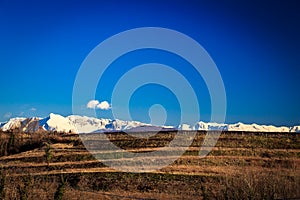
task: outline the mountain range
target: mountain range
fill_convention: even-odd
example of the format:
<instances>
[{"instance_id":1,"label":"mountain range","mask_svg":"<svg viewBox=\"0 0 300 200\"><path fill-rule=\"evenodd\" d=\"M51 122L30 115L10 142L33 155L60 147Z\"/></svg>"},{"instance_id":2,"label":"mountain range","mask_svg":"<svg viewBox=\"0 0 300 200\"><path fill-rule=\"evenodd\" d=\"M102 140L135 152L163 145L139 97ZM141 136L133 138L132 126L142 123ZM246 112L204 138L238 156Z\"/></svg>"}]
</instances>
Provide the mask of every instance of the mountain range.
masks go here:
<instances>
[{"instance_id":1,"label":"mountain range","mask_svg":"<svg viewBox=\"0 0 300 200\"><path fill-rule=\"evenodd\" d=\"M182 124L176 127L170 126L162 126L162 127L136 121L127 121L115 119L114 120L110 119L97 118L77 115L72 115L65 117L58 114L51 113L48 117L44 118L33 117L31 118L21 118L21 117L9 119L7 122L0 123L0 130L5 131L15 130L15 129L26 132L51 131L63 132L82 133L113 131L127 130L134 131L150 131L148 130L157 131L162 129L165 130L213 130L236 131L265 132L300 132L300 126L287 127L285 126L278 127L271 125L245 124L241 123L241 122L233 124L224 124L208 122L204 122L200 121L195 124L191 125L187 124Z\"/></svg>"}]
</instances>

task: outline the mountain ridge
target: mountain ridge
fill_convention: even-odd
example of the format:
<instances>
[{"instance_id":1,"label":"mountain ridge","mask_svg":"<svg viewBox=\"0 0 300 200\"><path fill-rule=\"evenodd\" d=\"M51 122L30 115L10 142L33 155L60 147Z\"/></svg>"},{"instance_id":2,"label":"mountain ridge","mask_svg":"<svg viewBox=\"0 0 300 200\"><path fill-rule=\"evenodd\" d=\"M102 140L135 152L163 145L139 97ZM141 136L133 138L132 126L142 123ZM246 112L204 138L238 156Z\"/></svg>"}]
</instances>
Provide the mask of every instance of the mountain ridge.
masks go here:
<instances>
[{"instance_id":1,"label":"mountain ridge","mask_svg":"<svg viewBox=\"0 0 300 200\"><path fill-rule=\"evenodd\" d=\"M33 117L29 118L19 117L9 119L8 121L0 124L0 130L4 131L8 131L16 129L26 132L51 131L63 132L82 133L100 132L129 130L132 131L147 131L151 130L155 131L162 130L211 130L234 131L266 132L300 132L300 126L290 126L292 127L281 126L279 127L271 125L246 124L239 122L234 124L230 124L210 122L206 122L200 121L192 125L188 124L181 124L175 127L173 126L157 126L137 121L128 121L116 119L110 119L89 117L85 116L73 115L67 116L65 117L58 114L50 113L50 115L44 118Z\"/></svg>"}]
</instances>

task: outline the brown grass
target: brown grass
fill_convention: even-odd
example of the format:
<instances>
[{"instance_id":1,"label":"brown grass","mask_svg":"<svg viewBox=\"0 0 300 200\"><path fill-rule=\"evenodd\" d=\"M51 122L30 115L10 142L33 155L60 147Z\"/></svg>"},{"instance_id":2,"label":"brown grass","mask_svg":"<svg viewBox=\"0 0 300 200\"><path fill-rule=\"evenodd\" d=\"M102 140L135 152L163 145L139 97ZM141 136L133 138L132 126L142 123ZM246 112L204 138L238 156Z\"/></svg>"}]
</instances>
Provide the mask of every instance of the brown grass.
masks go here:
<instances>
[{"instance_id":1,"label":"brown grass","mask_svg":"<svg viewBox=\"0 0 300 200\"><path fill-rule=\"evenodd\" d=\"M83 146L78 135L74 135L58 133L45 133L29 134L12 132L10 133L0 133L0 199L145 199L283 199L300 198L300 136L295 134L287 134L229 133L223 133L213 151L205 158L198 158L198 151L203 141L205 134L199 131L190 148L185 154L170 165L158 171L150 173L129 173L119 172L109 168L95 159ZM131 151L140 152L154 151L159 147L163 146L170 142L176 133L161 133L148 139L137 139L122 133L106 134L118 146ZM48 147L50 147L50 160L45 156ZM176 148L166 150L175 153ZM118 160L117 156L111 160Z\"/></svg>"}]
</instances>

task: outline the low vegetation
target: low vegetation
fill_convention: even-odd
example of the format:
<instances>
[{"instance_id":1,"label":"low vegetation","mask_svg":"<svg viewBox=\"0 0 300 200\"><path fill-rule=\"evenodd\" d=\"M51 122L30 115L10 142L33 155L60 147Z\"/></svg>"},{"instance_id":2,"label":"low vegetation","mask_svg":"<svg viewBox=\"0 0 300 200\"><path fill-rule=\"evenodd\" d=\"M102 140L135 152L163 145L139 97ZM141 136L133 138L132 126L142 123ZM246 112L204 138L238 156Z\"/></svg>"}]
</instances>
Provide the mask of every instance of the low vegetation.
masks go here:
<instances>
[{"instance_id":1,"label":"low vegetation","mask_svg":"<svg viewBox=\"0 0 300 200\"><path fill-rule=\"evenodd\" d=\"M0 132L0 199L184 199L291 199L300 199L300 134L270 133L266 134L258 133L226 132L222 133L215 147L206 158L199 158L198 153L206 132L198 132L188 151L170 165L158 171L149 173L135 173L119 172L109 168L94 158L84 147L78 135L55 133L28 134L15 132ZM121 132L105 134L111 141L120 147L131 151L142 152L152 151L169 143L175 136L177 132L162 132L148 139L136 138ZM177 150L171 150L174 154ZM184 132L185 135L191 132ZM118 155L114 155L116 160Z\"/></svg>"}]
</instances>

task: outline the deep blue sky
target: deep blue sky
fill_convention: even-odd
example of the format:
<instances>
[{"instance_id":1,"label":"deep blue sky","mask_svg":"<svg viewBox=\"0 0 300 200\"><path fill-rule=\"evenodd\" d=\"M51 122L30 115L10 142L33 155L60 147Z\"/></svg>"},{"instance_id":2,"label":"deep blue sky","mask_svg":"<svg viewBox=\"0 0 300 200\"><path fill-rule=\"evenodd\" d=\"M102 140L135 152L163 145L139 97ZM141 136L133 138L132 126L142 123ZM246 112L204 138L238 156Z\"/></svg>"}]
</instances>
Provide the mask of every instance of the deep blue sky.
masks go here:
<instances>
[{"instance_id":1,"label":"deep blue sky","mask_svg":"<svg viewBox=\"0 0 300 200\"><path fill-rule=\"evenodd\" d=\"M227 97L227 113L226 122L231 123L238 122L283 125L293 125L300 124L300 86L299 82L300 68L300 7L298 1L172 1L57 1L26 1L0 0L0 59L1 73L0 84L1 88L0 99L0 121L5 121L8 117L23 116L45 116L52 112L64 115L72 114L72 90L77 71L83 61L90 51L102 41L119 32L134 28L152 26L170 28L181 32L193 38L203 46L214 60L222 76L225 85ZM133 119L147 121L147 110L151 104L160 102L170 110L168 124L176 124L178 117L176 113L178 103L165 87L154 86L145 86L134 94L131 108ZM154 57L159 61L172 65L180 63L184 66L188 66L174 56L154 51L134 53L116 61L115 68L122 65L149 62ZM181 71L198 87L201 94L197 94L200 102L202 120L209 121L210 104L209 97L204 84L200 77L193 75L192 71ZM121 74L115 73L107 73L107 80L112 81ZM110 111L102 111L97 114L104 117L110 117ZM164 95L157 98L157 91ZM146 98L143 91L148 91ZM106 90L107 95L112 91Z\"/></svg>"}]
</instances>

